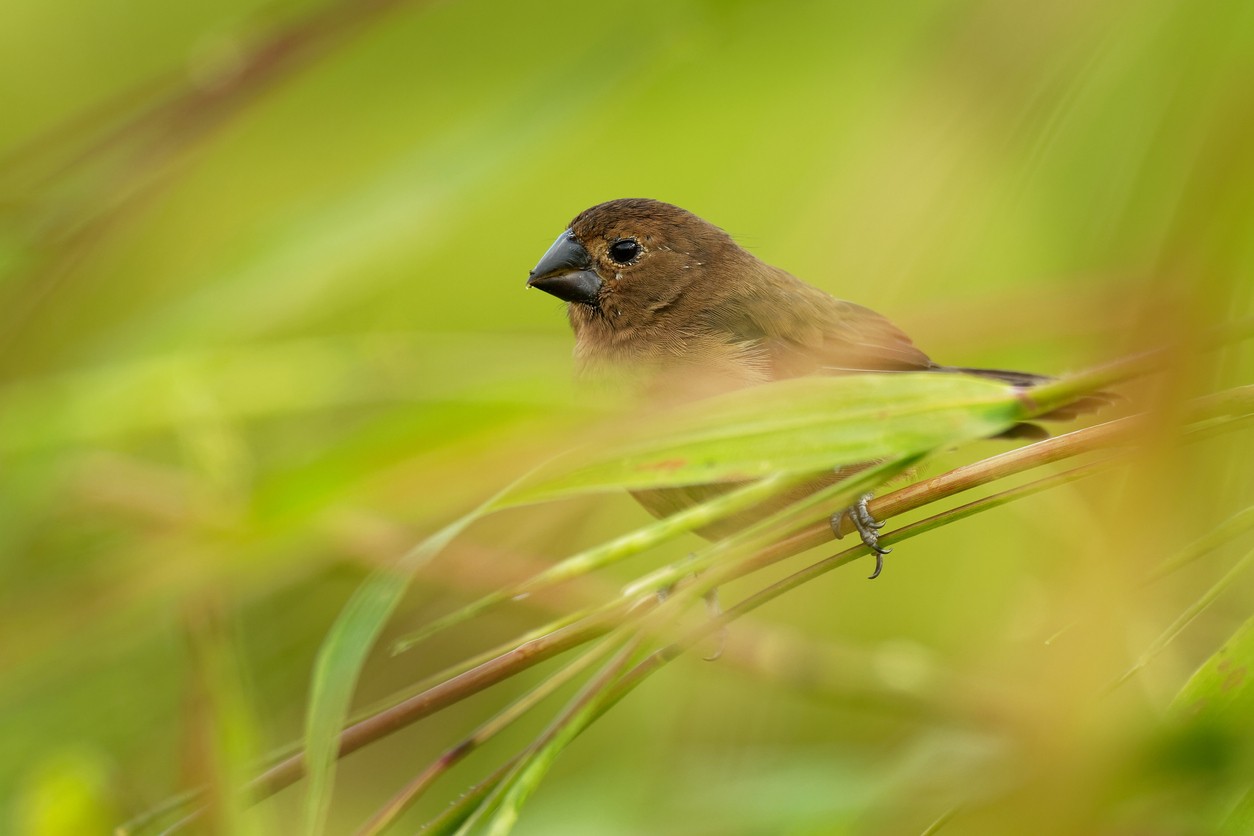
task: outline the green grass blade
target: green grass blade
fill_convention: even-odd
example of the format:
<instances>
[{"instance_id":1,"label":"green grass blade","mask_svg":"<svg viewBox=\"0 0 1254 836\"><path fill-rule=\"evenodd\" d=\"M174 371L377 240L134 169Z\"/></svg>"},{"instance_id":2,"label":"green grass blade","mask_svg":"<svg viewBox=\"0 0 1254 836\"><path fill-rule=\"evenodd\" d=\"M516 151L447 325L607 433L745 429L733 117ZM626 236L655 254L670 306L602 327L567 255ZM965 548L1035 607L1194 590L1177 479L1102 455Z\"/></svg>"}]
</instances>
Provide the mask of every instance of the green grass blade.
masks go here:
<instances>
[{"instance_id":1,"label":"green grass blade","mask_svg":"<svg viewBox=\"0 0 1254 836\"><path fill-rule=\"evenodd\" d=\"M1029 405L1019 399L1019 390L1002 383L965 375L915 374L871 374L789 380L741 390L692 405L660 421L646 433L613 445L572 453L543 469L512 498L517 502L539 501L594 491L653 488L747 480L780 473L795 473L922 452L946 445L993 435L1029 415Z\"/></svg>"},{"instance_id":2,"label":"green grass blade","mask_svg":"<svg viewBox=\"0 0 1254 836\"><path fill-rule=\"evenodd\" d=\"M614 683L638 649L640 638L627 633L625 643L596 676L582 690L562 714L494 791L493 796L500 795L487 828L487 836L507 836L517 822L523 805L534 792L561 752L602 714L602 709L611 699ZM467 833L474 822L473 818L462 827ZM487 804L480 810L489 810Z\"/></svg>"},{"instance_id":3,"label":"green grass blade","mask_svg":"<svg viewBox=\"0 0 1254 836\"><path fill-rule=\"evenodd\" d=\"M1203 722L1240 734L1248 730L1250 718L1254 716L1254 678L1247 673L1254 669L1254 616L1245 621L1217 652L1199 667L1173 699L1170 710L1177 717Z\"/></svg>"},{"instance_id":4,"label":"green grass blade","mask_svg":"<svg viewBox=\"0 0 1254 836\"><path fill-rule=\"evenodd\" d=\"M1150 573L1145 582L1151 583L1160 579L1199 559L1220 546L1254 528L1254 505L1242 510L1225 520L1163 563Z\"/></svg>"},{"instance_id":5,"label":"green grass blade","mask_svg":"<svg viewBox=\"0 0 1254 836\"><path fill-rule=\"evenodd\" d=\"M465 622L492 607L516 596L536 592L562 581L576 577L635 555L687 532L718 520L766 500L777 493L811 478L811 474L782 474L766 478L694 506L570 557L510 588L499 590L481 598L432 622L423 628L398 640L393 647L393 653L403 652L444 630Z\"/></svg>"},{"instance_id":6,"label":"green grass blade","mask_svg":"<svg viewBox=\"0 0 1254 836\"><path fill-rule=\"evenodd\" d=\"M730 554L740 554L765 545L789 533L788 523L798 521L806 510L820 504L838 508L851 504L855 498L914 465L922 456L915 456L885 462L858 472L837 483L814 492L737 532L713 543L700 550L689 559L662 568L630 583L623 590L624 595L630 597L646 592L655 592L667 587L688 576L704 572L717 562L727 559Z\"/></svg>"},{"instance_id":7,"label":"green grass blade","mask_svg":"<svg viewBox=\"0 0 1254 836\"><path fill-rule=\"evenodd\" d=\"M305 728L305 753L307 784L302 810L303 833L316 836L324 831L334 781L339 735L347 719L352 696L365 659L400 600L414 572L436 555L472 523L497 507L503 492L425 540L400 558L393 567L373 573L354 593L337 618L319 650L313 675Z\"/></svg>"},{"instance_id":8,"label":"green grass blade","mask_svg":"<svg viewBox=\"0 0 1254 836\"><path fill-rule=\"evenodd\" d=\"M1245 555L1197 600L1182 612L1162 634L1140 655L1136 661L1111 687L1116 687L1124 683L1147 665L1172 642L1189 623L1218 598L1220 594L1231 586L1235 581L1254 561L1254 549Z\"/></svg>"}]
</instances>

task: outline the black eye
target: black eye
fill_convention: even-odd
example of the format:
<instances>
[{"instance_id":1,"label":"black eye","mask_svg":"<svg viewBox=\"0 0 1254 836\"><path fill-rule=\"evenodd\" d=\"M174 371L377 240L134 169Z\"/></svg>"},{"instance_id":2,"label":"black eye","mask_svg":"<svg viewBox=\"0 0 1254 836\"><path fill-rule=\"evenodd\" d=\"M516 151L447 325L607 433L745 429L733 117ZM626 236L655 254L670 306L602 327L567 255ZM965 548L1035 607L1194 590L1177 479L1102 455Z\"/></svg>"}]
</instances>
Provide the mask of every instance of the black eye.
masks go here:
<instances>
[{"instance_id":1,"label":"black eye","mask_svg":"<svg viewBox=\"0 0 1254 836\"><path fill-rule=\"evenodd\" d=\"M635 260L639 255L641 251L640 245L633 239L624 239L615 242L609 246L609 252L610 256L616 263L623 264L627 264Z\"/></svg>"}]
</instances>

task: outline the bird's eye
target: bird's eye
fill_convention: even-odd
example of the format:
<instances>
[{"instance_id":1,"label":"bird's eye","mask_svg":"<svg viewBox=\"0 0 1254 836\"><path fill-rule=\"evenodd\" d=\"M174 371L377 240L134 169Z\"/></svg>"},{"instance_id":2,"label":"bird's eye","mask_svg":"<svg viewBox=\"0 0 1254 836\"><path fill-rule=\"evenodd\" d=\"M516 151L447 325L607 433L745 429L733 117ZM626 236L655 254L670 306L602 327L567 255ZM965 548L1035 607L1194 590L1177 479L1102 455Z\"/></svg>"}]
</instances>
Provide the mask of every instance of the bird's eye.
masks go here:
<instances>
[{"instance_id":1,"label":"bird's eye","mask_svg":"<svg viewBox=\"0 0 1254 836\"><path fill-rule=\"evenodd\" d=\"M641 248L637 241L633 239L622 239L611 244L609 248L609 255L616 263L623 264L628 264L635 260L641 252Z\"/></svg>"}]
</instances>

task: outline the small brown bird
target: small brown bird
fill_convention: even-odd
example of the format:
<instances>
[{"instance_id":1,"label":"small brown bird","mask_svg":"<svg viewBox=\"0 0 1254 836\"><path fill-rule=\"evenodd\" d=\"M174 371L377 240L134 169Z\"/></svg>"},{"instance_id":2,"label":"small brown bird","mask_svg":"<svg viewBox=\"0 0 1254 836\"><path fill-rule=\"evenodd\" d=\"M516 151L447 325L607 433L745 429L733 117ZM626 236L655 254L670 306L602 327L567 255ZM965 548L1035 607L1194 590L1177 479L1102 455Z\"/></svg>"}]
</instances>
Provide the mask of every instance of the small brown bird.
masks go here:
<instances>
[{"instance_id":1,"label":"small brown bird","mask_svg":"<svg viewBox=\"0 0 1254 836\"><path fill-rule=\"evenodd\" d=\"M526 282L569 303L568 316L576 338L575 355L580 375L625 374L648 381L657 389L692 397L794 376L894 371L925 371L975 374L1026 387L1049 378L1020 372L950 367L936 364L886 318L865 307L835 298L743 250L727 233L684 209L652 199L619 199L597 205L579 214L542 257ZM652 514L663 516L724 491L728 486L696 486L635 492L637 498ZM864 542L876 555L878 576L886 550L878 545L878 524L866 510L866 496L848 514ZM701 531L716 538L747 524L742 516ZM780 500L789 501L852 473L849 468ZM1038 437L1045 433L1030 424L1010 430L1008 435ZM1092 408L1092 404L1062 409L1050 418L1068 418ZM833 529L839 531L841 513L833 517Z\"/></svg>"}]
</instances>

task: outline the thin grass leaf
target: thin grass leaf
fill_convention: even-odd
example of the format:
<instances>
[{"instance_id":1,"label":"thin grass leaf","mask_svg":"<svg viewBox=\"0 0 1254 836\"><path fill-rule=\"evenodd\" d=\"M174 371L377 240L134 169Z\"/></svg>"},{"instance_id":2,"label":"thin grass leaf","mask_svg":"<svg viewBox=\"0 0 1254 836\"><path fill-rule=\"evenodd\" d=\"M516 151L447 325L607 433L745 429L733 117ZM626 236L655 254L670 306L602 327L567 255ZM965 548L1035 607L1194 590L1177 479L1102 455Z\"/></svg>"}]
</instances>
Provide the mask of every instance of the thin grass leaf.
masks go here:
<instances>
[{"instance_id":1,"label":"thin grass leaf","mask_svg":"<svg viewBox=\"0 0 1254 836\"><path fill-rule=\"evenodd\" d=\"M488 776L452 801L439 815L423 824L418 831L423 836L453 836L484 802L495 789L515 767L526 752L515 755L496 769Z\"/></svg>"},{"instance_id":2,"label":"thin grass leaf","mask_svg":"<svg viewBox=\"0 0 1254 836\"><path fill-rule=\"evenodd\" d=\"M1238 576L1254 563L1254 549L1244 556L1197 600L1182 612L1172 623L1138 658L1135 663L1110 686L1112 689L1121 685L1146 666L1174 640L1187 625L1234 583Z\"/></svg>"},{"instance_id":3,"label":"thin grass leaf","mask_svg":"<svg viewBox=\"0 0 1254 836\"><path fill-rule=\"evenodd\" d=\"M773 474L802 472L923 452L945 445L991 436L1030 415L1030 406L1013 386L967 375L909 374L871 374L787 380L741 390L695 404L660 422L651 435L642 434L607 448L579 451L555 461L514 497L519 501L541 501L589 491L630 490L747 480Z\"/></svg>"},{"instance_id":4,"label":"thin grass leaf","mask_svg":"<svg viewBox=\"0 0 1254 836\"><path fill-rule=\"evenodd\" d=\"M1254 505L1236 513L1165 561L1153 570L1145 580L1146 584L1156 581L1199 559L1222 545L1254 528Z\"/></svg>"},{"instance_id":5,"label":"thin grass leaf","mask_svg":"<svg viewBox=\"0 0 1254 836\"><path fill-rule=\"evenodd\" d=\"M1163 364L1167 355L1166 349L1156 349L1136 355L1126 357L1080 373L1049 381L1020 391L1029 417L1041 416L1072 403L1089 394L1149 372Z\"/></svg>"},{"instance_id":6,"label":"thin grass leaf","mask_svg":"<svg viewBox=\"0 0 1254 836\"><path fill-rule=\"evenodd\" d=\"M499 794L500 798L487 829L487 836L507 836L518 821L522 806L535 790L562 751L600 716L611 700L612 686L638 649L640 639L629 632L624 637L625 643L603 668L581 691L562 714L539 739L528 754L494 790L488 801ZM477 816L467 821L459 833L468 833ZM486 801L481 810L489 810Z\"/></svg>"},{"instance_id":7,"label":"thin grass leaf","mask_svg":"<svg viewBox=\"0 0 1254 836\"><path fill-rule=\"evenodd\" d=\"M816 491L731 535L706 546L684 561L661 568L626 585L622 593L628 597L667 588L686 576L703 573L713 565L733 554L739 554L765 545L790 533L789 523L797 521L806 510L820 504L830 507L840 507L850 504L853 499L916 464L921 456L883 462L852 475L835 484ZM717 586L720 579L716 576L707 579L703 587Z\"/></svg>"},{"instance_id":8,"label":"thin grass leaf","mask_svg":"<svg viewBox=\"0 0 1254 836\"><path fill-rule=\"evenodd\" d=\"M403 652L444 630L467 621L494 606L521 595L530 594L562 581L576 577L635 555L687 532L701 527L764 501L778 493L812 478L812 473L772 476L693 506L659 521L654 522L600 545L578 553L515 585L489 594L430 623L421 629L398 640L393 647L393 653Z\"/></svg>"},{"instance_id":9,"label":"thin grass leaf","mask_svg":"<svg viewBox=\"0 0 1254 836\"><path fill-rule=\"evenodd\" d=\"M958 815L962 808L962 805L955 805L946 810L939 816L921 832L920 836L935 836L939 833Z\"/></svg>"},{"instance_id":10,"label":"thin grass leaf","mask_svg":"<svg viewBox=\"0 0 1254 836\"><path fill-rule=\"evenodd\" d=\"M206 789L197 789L184 792L166 799L153 807L134 816L118 826L114 830L114 836L133 836L144 831L156 828L163 819L169 819L194 804L200 803L206 795Z\"/></svg>"},{"instance_id":11,"label":"thin grass leaf","mask_svg":"<svg viewBox=\"0 0 1254 836\"><path fill-rule=\"evenodd\" d=\"M612 642L603 642L586 652L576 660L564 666L486 721L465 738L446 750L421 773L382 807L358 832L358 836L376 836L384 831L425 792L431 783L467 756L517 720L532 708L565 685L613 649Z\"/></svg>"},{"instance_id":12,"label":"thin grass leaf","mask_svg":"<svg viewBox=\"0 0 1254 836\"><path fill-rule=\"evenodd\" d=\"M305 755L307 785L302 807L302 833L315 836L323 832L329 808L338 754L338 738L347 718L352 696L365 659L400 600L413 573L436 555L472 523L497 507L508 489L422 542L387 570L373 573L353 594L331 628L320 649L315 663L305 727Z\"/></svg>"}]
</instances>

